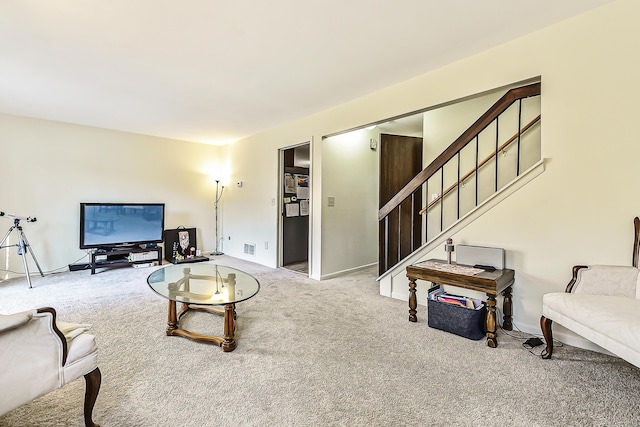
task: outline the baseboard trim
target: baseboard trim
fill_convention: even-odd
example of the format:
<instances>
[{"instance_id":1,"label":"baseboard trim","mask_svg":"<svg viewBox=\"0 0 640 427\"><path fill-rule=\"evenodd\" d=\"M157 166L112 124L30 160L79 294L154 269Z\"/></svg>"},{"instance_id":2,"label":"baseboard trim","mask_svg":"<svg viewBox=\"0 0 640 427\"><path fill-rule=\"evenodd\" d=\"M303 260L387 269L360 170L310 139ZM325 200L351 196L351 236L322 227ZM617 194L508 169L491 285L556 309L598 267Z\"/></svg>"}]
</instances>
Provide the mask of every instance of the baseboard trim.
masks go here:
<instances>
[{"instance_id":1,"label":"baseboard trim","mask_svg":"<svg viewBox=\"0 0 640 427\"><path fill-rule=\"evenodd\" d=\"M356 267L349 269L342 270L337 272L331 273L324 275L320 275L320 280L330 279L336 277L355 272L369 268L375 266L377 266L377 262L373 263L372 263Z\"/></svg>"}]
</instances>

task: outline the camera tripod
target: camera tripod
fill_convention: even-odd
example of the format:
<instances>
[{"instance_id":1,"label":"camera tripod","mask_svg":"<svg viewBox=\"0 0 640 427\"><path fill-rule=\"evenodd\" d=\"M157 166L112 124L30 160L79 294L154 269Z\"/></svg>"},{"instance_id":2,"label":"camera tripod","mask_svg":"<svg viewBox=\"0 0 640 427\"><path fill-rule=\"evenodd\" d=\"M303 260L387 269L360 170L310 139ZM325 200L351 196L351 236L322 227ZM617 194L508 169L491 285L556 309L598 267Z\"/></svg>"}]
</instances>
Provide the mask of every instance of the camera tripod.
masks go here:
<instances>
[{"instance_id":1,"label":"camera tripod","mask_svg":"<svg viewBox=\"0 0 640 427\"><path fill-rule=\"evenodd\" d=\"M26 236L20 224L20 220L24 219L28 222L35 222L36 218L20 218L13 216L13 226L11 226L3 238L0 242L0 249L16 246L18 249L18 255L22 256L25 271L29 287L32 288L26 255L28 251L36 265L41 276L45 277L33 252ZM12 245L3 245L13 230L17 230L17 243ZM1 216L5 216L4 212L0 212ZM12 216L10 213L8 216Z\"/></svg>"}]
</instances>

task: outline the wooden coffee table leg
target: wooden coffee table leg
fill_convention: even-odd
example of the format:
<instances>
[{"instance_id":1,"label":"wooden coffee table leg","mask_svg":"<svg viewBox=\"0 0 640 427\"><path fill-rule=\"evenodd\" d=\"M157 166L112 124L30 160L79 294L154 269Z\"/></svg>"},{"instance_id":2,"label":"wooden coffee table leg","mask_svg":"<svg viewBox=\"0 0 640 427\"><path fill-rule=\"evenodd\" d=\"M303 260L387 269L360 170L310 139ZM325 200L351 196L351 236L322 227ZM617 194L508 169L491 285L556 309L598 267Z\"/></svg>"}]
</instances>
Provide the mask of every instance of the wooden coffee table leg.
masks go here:
<instances>
[{"instance_id":1,"label":"wooden coffee table leg","mask_svg":"<svg viewBox=\"0 0 640 427\"><path fill-rule=\"evenodd\" d=\"M177 329L178 325L176 311L176 302L172 300L169 300L168 317L168 321L166 333L168 335L172 335L173 331Z\"/></svg>"},{"instance_id":2,"label":"wooden coffee table leg","mask_svg":"<svg viewBox=\"0 0 640 427\"><path fill-rule=\"evenodd\" d=\"M417 322L417 313L416 284L416 279L410 279L409 284L409 322Z\"/></svg>"},{"instance_id":3,"label":"wooden coffee table leg","mask_svg":"<svg viewBox=\"0 0 640 427\"><path fill-rule=\"evenodd\" d=\"M224 323L224 340L221 344L221 347L224 352L228 352L233 351L236 347L236 342L234 338L235 328L234 317L235 319L235 304L225 304Z\"/></svg>"},{"instance_id":4,"label":"wooden coffee table leg","mask_svg":"<svg viewBox=\"0 0 640 427\"><path fill-rule=\"evenodd\" d=\"M487 304L486 333L488 346L494 348L498 345L497 341L497 337L496 330L497 332L496 321L496 300L494 295L488 295Z\"/></svg>"},{"instance_id":5,"label":"wooden coffee table leg","mask_svg":"<svg viewBox=\"0 0 640 427\"><path fill-rule=\"evenodd\" d=\"M235 331L235 304L229 304L225 306L224 312L218 309L212 308L205 308L184 304L181 312L177 316L176 309L176 301L169 300L168 321L166 335L171 336L180 336L198 342L218 345L226 352L233 351L237 346L234 335ZM189 310L200 310L224 316L224 338L220 337L199 334L180 328L179 323L181 317Z\"/></svg>"}]
</instances>

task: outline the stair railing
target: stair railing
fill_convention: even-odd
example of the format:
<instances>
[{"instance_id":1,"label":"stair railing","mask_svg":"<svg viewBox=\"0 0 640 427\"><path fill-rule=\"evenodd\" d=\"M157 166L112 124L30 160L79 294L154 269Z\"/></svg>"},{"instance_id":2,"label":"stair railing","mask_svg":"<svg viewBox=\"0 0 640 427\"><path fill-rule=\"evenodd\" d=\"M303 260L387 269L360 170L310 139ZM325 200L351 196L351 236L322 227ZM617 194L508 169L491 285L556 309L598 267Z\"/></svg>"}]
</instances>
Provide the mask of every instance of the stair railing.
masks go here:
<instances>
[{"instance_id":1,"label":"stair railing","mask_svg":"<svg viewBox=\"0 0 640 427\"><path fill-rule=\"evenodd\" d=\"M455 183L449 187L436 198L429 202L427 206L419 211L420 214L423 214L429 209L435 205L452 191L458 188L459 185L464 185L466 180L479 171L482 167L496 157L494 152L479 163L477 166L462 177ZM516 133L498 148L497 152L502 153L509 148L510 144L516 141L537 123L541 120L541 115L538 115L526 125L518 132ZM519 169L516 174L519 175ZM518 162L517 166L519 166Z\"/></svg>"},{"instance_id":2,"label":"stair railing","mask_svg":"<svg viewBox=\"0 0 640 427\"><path fill-rule=\"evenodd\" d=\"M414 222L423 220L420 215L428 211L430 207L443 200L444 196L460 186L464 181L492 159L497 158L498 154L514 141L518 142L517 147L518 151L516 176L520 176L520 142L522 135L534 125L540 121L540 115L534 119L524 127L521 126L521 105L522 99L540 95L541 87L540 83L533 84L509 90L451 144L432 162L410 181L380 209L378 215L382 253L380 257L379 274L383 274L392 267L389 261L391 252L395 251L391 259L400 262L407 250L400 248L400 236L403 231L411 234L411 238L405 240L411 242L410 253L419 248L415 247L414 230L421 227L414 227ZM517 101L520 101L518 119L518 132L501 146L496 139L496 147L494 153L483 161L479 161L477 144L479 134L494 122L498 121L499 116ZM412 223L404 227L400 222L400 216L401 204L411 197L412 212L414 208L415 193L422 191L423 185L438 172L442 174L441 185L438 197L432 201L416 215L412 215ZM476 167L463 177L460 177L460 152L470 143L476 140ZM444 167L450 161L458 155L458 178L457 183L445 190L444 185ZM393 211L398 211L398 221L397 230L389 230L389 216ZM398 232L397 248L389 248L389 232ZM440 222L440 231L442 231L444 218L443 203L441 203ZM496 161L495 191L498 191L498 165ZM476 178L476 196L475 205L478 206L478 181ZM460 219L460 201L458 200L458 208L457 218ZM429 241L425 231L425 241Z\"/></svg>"}]
</instances>

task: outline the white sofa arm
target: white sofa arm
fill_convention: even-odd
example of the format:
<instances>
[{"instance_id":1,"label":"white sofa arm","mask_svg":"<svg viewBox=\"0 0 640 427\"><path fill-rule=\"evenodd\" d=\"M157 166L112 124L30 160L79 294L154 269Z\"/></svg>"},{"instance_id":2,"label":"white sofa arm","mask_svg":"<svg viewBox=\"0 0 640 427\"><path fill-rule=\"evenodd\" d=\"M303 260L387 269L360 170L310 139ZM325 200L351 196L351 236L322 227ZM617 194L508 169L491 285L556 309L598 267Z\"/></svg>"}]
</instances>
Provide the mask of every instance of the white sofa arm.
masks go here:
<instances>
[{"instance_id":1,"label":"white sofa arm","mask_svg":"<svg viewBox=\"0 0 640 427\"><path fill-rule=\"evenodd\" d=\"M622 296L632 298L638 298L638 283L640 270L635 267L600 265L594 265L592 266L574 267L574 277L567 290L575 294L598 295Z\"/></svg>"},{"instance_id":2,"label":"white sofa arm","mask_svg":"<svg viewBox=\"0 0 640 427\"><path fill-rule=\"evenodd\" d=\"M66 356L66 341L62 335L55 326L55 311L51 309L40 309L31 311L31 316L26 322L0 333L0 366L5 367L0 374L0 390L12 390L9 394L0 399L0 414L3 414L53 390L62 386L62 371L63 361Z\"/></svg>"},{"instance_id":3,"label":"white sofa arm","mask_svg":"<svg viewBox=\"0 0 640 427\"><path fill-rule=\"evenodd\" d=\"M27 323L33 316L36 312L36 310L31 310L27 311L8 315L0 314L0 334L4 332L12 329L17 328Z\"/></svg>"}]
</instances>

